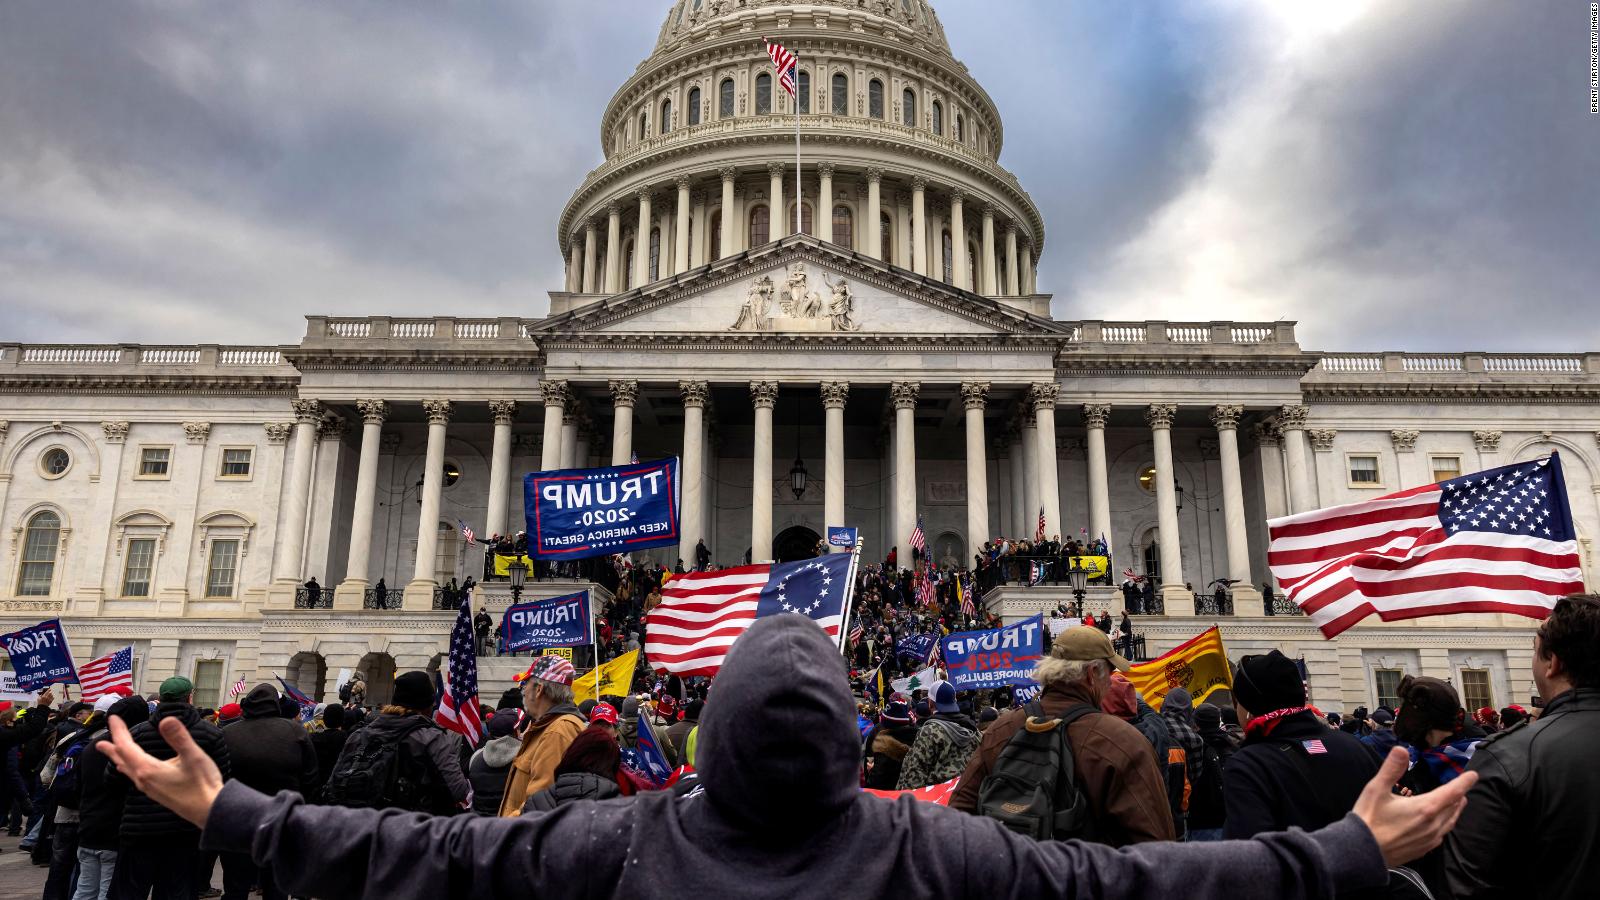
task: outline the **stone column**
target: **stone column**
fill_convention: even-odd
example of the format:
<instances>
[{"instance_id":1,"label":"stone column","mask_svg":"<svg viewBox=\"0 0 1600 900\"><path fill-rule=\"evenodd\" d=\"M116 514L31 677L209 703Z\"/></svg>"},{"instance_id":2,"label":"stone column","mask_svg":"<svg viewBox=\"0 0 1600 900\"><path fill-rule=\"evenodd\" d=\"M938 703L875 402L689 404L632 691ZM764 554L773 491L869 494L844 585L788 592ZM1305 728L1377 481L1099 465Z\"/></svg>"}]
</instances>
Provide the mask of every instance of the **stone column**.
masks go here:
<instances>
[{"instance_id":1,"label":"stone column","mask_svg":"<svg viewBox=\"0 0 1600 900\"><path fill-rule=\"evenodd\" d=\"M1286 495L1286 474L1282 448L1283 439L1281 430L1275 422L1268 420L1255 424L1254 432L1261 460L1261 468L1265 512L1268 519L1281 517L1288 514L1288 499Z\"/></svg>"},{"instance_id":2,"label":"stone column","mask_svg":"<svg viewBox=\"0 0 1600 900\"><path fill-rule=\"evenodd\" d=\"M1030 391L1030 399L1034 407L1038 442L1038 480L1040 500L1045 509L1046 531L1047 538L1062 534L1055 420L1055 411L1059 394L1059 386L1053 383L1034 383Z\"/></svg>"},{"instance_id":3,"label":"stone column","mask_svg":"<svg viewBox=\"0 0 1600 900\"><path fill-rule=\"evenodd\" d=\"M649 283L649 237L653 228L652 207L652 197L649 188L636 191L638 206L638 222L635 240L632 286L637 288Z\"/></svg>"},{"instance_id":4,"label":"stone column","mask_svg":"<svg viewBox=\"0 0 1600 900\"><path fill-rule=\"evenodd\" d=\"M995 265L995 239L993 205L985 204L982 209L981 226L981 250L980 271L982 275L980 292L987 296L999 295Z\"/></svg>"},{"instance_id":5,"label":"stone column","mask_svg":"<svg viewBox=\"0 0 1600 900\"><path fill-rule=\"evenodd\" d=\"M849 391L849 383L842 381L823 381L821 387L825 419L824 509L824 526L844 526L845 522L845 474L844 413ZM845 549L829 547L830 552Z\"/></svg>"},{"instance_id":6,"label":"stone column","mask_svg":"<svg viewBox=\"0 0 1600 900\"><path fill-rule=\"evenodd\" d=\"M581 285L581 292L586 293L597 293L597 271L598 235L596 225L591 221L585 223L584 234L585 249Z\"/></svg>"},{"instance_id":7,"label":"stone column","mask_svg":"<svg viewBox=\"0 0 1600 900\"><path fill-rule=\"evenodd\" d=\"M929 277L939 281L944 281L944 254L942 237L944 228L944 220L942 207L935 203L929 213L930 225L928 239L929 255Z\"/></svg>"},{"instance_id":8,"label":"stone column","mask_svg":"<svg viewBox=\"0 0 1600 900\"><path fill-rule=\"evenodd\" d=\"M1039 438L1034 410L1031 402L1024 398L1021 428L1023 450L1024 484L1023 531L1015 537L1032 541L1037 533L1037 521L1042 504L1039 482Z\"/></svg>"},{"instance_id":9,"label":"stone column","mask_svg":"<svg viewBox=\"0 0 1600 900\"><path fill-rule=\"evenodd\" d=\"M676 181L677 192L676 223L674 235L673 274L681 274L690 268L689 258L690 248L689 240L691 207L690 194L691 179L687 176L680 176Z\"/></svg>"},{"instance_id":10,"label":"stone column","mask_svg":"<svg viewBox=\"0 0 1600 900\"><path fill-rule=\"evenodd\" d=\"M865 253L870 257L876 259L881 258L882 244L881 217L881 189L882 169L874 167L867 170L866 175L868 187L866 220L864 233L866 241Z\"/></svg>"},{"instance_id":11,"label":"stone column","mask_svg":"<svg viewBox=\"0 0 1600 900\"><path fill-rule=\"evenodd\" d=\"M772 558L772 514L773 492L772 462L773 458L773 412L779 387L775 381L755 381L750 383L750 391L754 408L754 425L752 490L751 562L762 562Z\"/></svg>"},{"instance_id":12,"label":"stone column","mask_svg":"<svg viewBox=\"0 0 1600 900\"><path fill-rule=\"evenodd\" d=\"M950 230L952 241L951 253L955 256L952 261L952 276L956 287L968 290L968 260L966 248L966 238L964 228L964 194L959 190L952 190L950 200Z\"/></svg>"},{"instance_id":13,"label":"stone column","mask_svg":"<svg viewBox=\"0 0 1600 900\"><path fill-rule=\"evenodd\" d=\"M912 216L912 269L919 275L925 276L929 275L928 264L927 242L928 238L925 206L926 178L917 175L912 182L911 204Z\"/></svg>"},{"instance_id":14,"label":"stone column","mask_svg":"<svg viewBox=\"0 0 1600 900\"><path fill-rule=\"evenodd\" d=\"M681 540L678 554L687 567L694 565L695 548L704 535L705 522L705 445L704 408L708 398L708 384L703 381L679 381L684 407L683 451L680 463L681 493L680 524Z\"/></svg>"},{"instance_id":15,"label":"stone column","mask_svg":"<svg viewBox=\"0 0 1600 900\"><path fill-rule=\"evenodd\" d=\"M1476 430L1472 432L1475 447L1478 453L1480 470L1497 467L1500 463L1498 456L1502 432L1494 430ZM1600 438L1599 432L1596 438Z\"/></svg>"},{"instance_id":16,"label":"stone column","mask_svg":"<svg viewBox=\"0 0 1600 900\"><path fill-rule=\"evenodd\" d=\"M1088 478L1088 499L1091 539L1104 536L1109 543L1112 538L1111 524L1109 520L1109 497L1108 474L1105 443L1105 428L1111 408L1109 404L1091 404L1084 404L1083 411L1086 427L1086 458ZM1113 551L1118 546L1112 542ZM1131 555L1127 563L1132 562Z\"/></svg>"},{"instance_id":17,"label":"stone column","mask_svg":"<svg viewBox=\"0 0 1600 900\"><path fill-rule=\"evenodd\" d=\"M894 236L892 246L893 265L910 270L912 265L910 243L911 230L909 196L903 192L895 192L892 198L894 209Z\"/></svg>"},{"instance_id":18,"label":"stone column","mask_svg":"<svg viewBox=\"0 0 1600 900\"><path fill-rule=\"evenodd\" d=\"M489 490L487 502L487 517L484 527L484 537L496 534L506 534L508 530L507 518L511 462L512 425L516 415L517 406L515 401L507 399L488 401L493 423L493 428Z\"/></svg>"},{"instance_id":19,"label":"stone column","mask_svg":"<svg viewBox=\"0 0 1600 900\"><path fill-rule=\"evenodd\" d=\"M413 578L404 590L403 608L409 610L427 610L432 608L433 591L437 584L435 578L440 502L442 487L447 424L452 412L450 401L440 399L430 399L422 401L429 425L424 468L424 480L421 497Z\"/></svg>"},{"instance_id":20,"label":"stone column","mask_svg":"<svg viewBox=\"0 0 1600 900\"><path fill-rule=\"evenodd\" d=\"M732 166L725 166L718 169L722 180L721 207L720 216L721 220L720 237L716 258L723 258L735 254L737 245L735 237L739 229L738 217L734 208L734 201L736 169Z\"/></svg>"},{"instance_id":21,"label":"stone column","mask_svg":"<svg viewBox=\"0 0 1600 900\"><path fill-rule=\"evenodd\" d=\"M564 289L568 292L576 292L581 284L582 256L581 246L575 237L568 244L566 274Z\"/></svg>"},{"instance_id":22,"label":"stone column","mask_svg":"<svg viewBox=\"0 0 1600 900\"><path fill-rule=\"evenodd\" d=\"M830 242L834 240L832 216L833 202L833 183L834 163L824 162L816 165L819 178L819 199L814 223L817 236L821 241Z\"/></svg>"},{"instance_id":23,"label":"stone column","mask_svg":"<svg viewBox=\"0 0 1600 900\"><path fill-rule=\"evenodd\" d=\"M574 455L574 467L581 468L589 467L591 455L591 439L597 437L593 430L592 422L585 416L581 415L578 417Z\"/></svg>"},{"instance_id":24,"label":"stone column","mask_svg":"<svg viewBox=\"0 0 1600 900\"><path fill-rule=\"evenodd\" d=\"M622 271L623 259L621 243L620 205L613 203L608 207L607 234L607 243L605 257L605 272L603 293L614 294L622 290Z\"/></svg>"},{"instance_id":25,"label":"stone column","mask_svg":"<svg viewBox=\"0 0 1600 900\"><path fill-rule=\"evenodd\" d=\"M968 559L981 551L985 542L989 537L989 521L986 448L984 413L990 384L986 382L962 382L961 389L965 410L967 501Z\"/></svg>"},{"instance_id":26,"label":"stone column","mask_svg":"<svg viewBox=\"0 0 1600 900\"><path fill-rule=\"evenodd\" d=\"M1258 616L1264 614L1262 595L1254 585L1249 563L1249 553L1236 427L1244 409L1238 405L1217 405L1211 411L1211 420L1218 432L1225 532L1229 578L1238 582L1232 589L1235 616Z\"/></svg>"},{"instance_id":27,"label":"stone column","mask_svg":"<svg viewBox=\"0 0 1600 900\"><path fill-rule=\"evenodd\" d=\"M1005 253L1005 270L1004 294L1017 297L1020 293L1018 261L1017 255L1018 251L1017 229L1014 224L1008 226L1006 230Z\"/></svg>"},{"instance_id":28,"label":"stone column","mask_svg":"<svg viewBox=\"0 0 1600 900\"><path fill-rule=\"evenodd\" d=\"M709 217L707 196L705 191L696 191L693 195L693 210L692 239L690 243L690 267L697 267L705 264L712 258L715 248L710 247Z\"/></svg>"},{"instance_id":29,"label":"stone column","mask_svg":"<svg viewBox=\"0 0 1600 900\"><path fill-rule=\"evenodd\" d=\"M1306 406L1293 405L1281 407L1278 418L1283 435L1285 456L1289 487L1291 515L1314 509L1314 494L1310 480L1304 435L1305 426L1309 410Z\"/></svg>"},{"instance_id":30,"label":"stone column","mask_svg":"<svg viewBox=\"0 0 1600 900\"><path fill-rule=\"evenodd\" d=\"M910 536L915 526L917 514L917 495L915 441L915 409L920 387L916 382L894 382L891 386L891 396L895 411L895 444L896 466L894 481L895 505L895 525L894 544L898 549L900 568L910 568L911 558Z\"/></svg>"},{"instance_id":31,"label":"stone column","mask_svg":"<svg viewBox=\"0 0 1600 900\"><path fill-rule=\"evenodd\" d=\"M769 240L778 240L787 235L786 223L788 219L784 197L784 180L785 166L780 163L768 163L769 183Z\"/></svg>"},{"instance_id":32,"label":"stone column","mask_svg":"<svg viewBox=\"0 0 1600 900\"><path fill-rule=\"evenodd\" d=\"M1399 486L1403 488L1425 484L1432 480L1432 471L1425 454L1416 454L1415 444L1420 435L1419 430L1391 430L1391 440L1396 456L1396 469ZM1408 462L1415 462L1420 455L1422 458L1420 466L1408 465ZM1413 471L1414 468L1422 471Z\"/></svg>"},{"instance_id":33,"label":"stone column","mask_svg":"<svg viewBox=\"0 0 1600 900\"><path fill-rule=\"evenodd\" d=\"M1014 426L1009 436L1009 448L1012 513L1006 536L1015 539L1022 536L1031 536L1031 530L1027 527L1026 462L1021 426Z\"/></svg>"},{"instance_id":34,"label":"stone column","mask_svg":"<svg viewBox=\"0 0 1600 900\"><path fill-rule=\"evenodd\" d=\"M608 385L613 399L614 410L611 466L619 466L629 464L632 457L633 417L638 391L638 382L633 380L611 380Z\"/></svg>"},{"instance_id":35,"label":"stone column","mask_svg":"<svg viewBox=\"0 0 1600 900\"><path fill-rule=\"evenodd\" d=\"M560 468L568 469L577 467L578 451L578 432L579 416L576 407L569 407L564 413L561 422L560 445Z\"/></svg>"},{"instance_id":36,"label":"stone column","mask_svg":"<svg viewBox=\"0 0 1600 900\"><path fill-rule=\"evenodd\" d=\"M541 450L541 471L551 471L561 467L561 454L562 422L567 402L568 386L566 381L546 380L540 382L544 414L543 432Z\"/></svg>"},{"instance_id":37,"label":"stone column","mask_svg":"<svg viewBox=\"0 0 1600 900\"><path fill-rule=\"evenodd\" d=\"M1152 430L1158 517L1160 564L1162 583L1160 589L1166 615L1194 615L1194 597L1184 587L1171 440L1171 425L1177 409L1176 405L1156 403L1148 406L1147 419Z\"/></svg>"},{"instance_id":38,"label":"stone column","mask_svg":"<svg viewBox=\"0 0 1600 900\"><path fill-rule=\"evenodd\" d=\"M387 405L380 399L357 400L357 406L363 417L363 425L355 497L353 506L345 577L334 593L334 607L340 609L360 609L368 582L372 530L376 499L376 488L382 427L387 414Z\"/></svg>"},{"instance_id":39,"label":"stone column","mask_svg":"<svg viewBox=\"0 0 1600 900\"><path fill-rule=\"evenodd\" d=\"M282 521L276 544L277 555L274 564L274 579L288 585L298 584L300 580L312 469L312 461L322 409L320 402L315 400L290 400L296 419L294 434L294 454L290 470L288 491L284 501Z\"/></svg>"}]
</instances>

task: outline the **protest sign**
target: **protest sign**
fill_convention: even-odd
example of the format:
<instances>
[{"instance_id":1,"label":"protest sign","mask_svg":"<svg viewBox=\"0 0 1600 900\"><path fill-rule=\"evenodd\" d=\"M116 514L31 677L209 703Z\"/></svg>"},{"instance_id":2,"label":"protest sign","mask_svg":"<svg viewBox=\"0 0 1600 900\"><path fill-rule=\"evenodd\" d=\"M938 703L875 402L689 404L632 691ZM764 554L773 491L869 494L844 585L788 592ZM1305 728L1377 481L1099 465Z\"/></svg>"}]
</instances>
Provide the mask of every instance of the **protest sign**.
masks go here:
<instances>
[{"instance_id":1,"label":"protest sign","mask_svg":"<svg viewBox=\"0 0 1600 900\"><path fill-rule=\"evenodd\" d=\"M828 546L848 549L852 549L857 545L858 531L855 527L839 526L826 526L826 541Z\"/></svg>"},{"instance_id":2,"label":"protest sign","mask_svg":"<svg viewBox=\"0 0 1600 900\"><path fill-rule=\"evenodd\" d=\"M530 473L524 478L524 496L530 552L537 559L577 559L679 544L678 460L674 458L650 463L590 469L575 469Z\"/></svg>"},{"instance_id":3,"label":"protest sign","mask_svg":"<svg viewBox=\"0 0 1600 900\"><path fill-rule=\"evenodd\" d=\"M77 673L59 619L53 619L1 636L0 645L4 647L10 658L19 689L25 691L35 691L48 685L60 683L78 683Z\"/></svg>"},{"instance_id":4,"label":"protest sign","mask_svg":"<svg viewBox=\"0 0 1600 900\"><path fill-rule=\"evenodd\" d=\"M508 607L503 617L503 629L506 640L506 649L512 652L536 648L582 646L593 642L592 623L588 590L549 598L524 601Z\"/></svg>"},{"instance_id":5,"label":"protest sign","mask_svg":"<svg viewBox=\"0 0 1600 900\"><path fill-rule=\"evenodd\" d=\"M14 671L0 672L0 701L33 704L37 699L37 692L22 691L17 684L17 677Z\"/></svg>"},{"instance_id":6,"label":"protest sign","mask_svg":"<svg viewBox=\"0 0 1600 900\"><path fill-rule=\"evenodd\" d=\"M1044 625L1040 614L1015 624L997 629L950 634L941 641L945 664L952 684L959 690L1033 683L1033 670L1042 655Z\"/></svg>"}]
</instances>

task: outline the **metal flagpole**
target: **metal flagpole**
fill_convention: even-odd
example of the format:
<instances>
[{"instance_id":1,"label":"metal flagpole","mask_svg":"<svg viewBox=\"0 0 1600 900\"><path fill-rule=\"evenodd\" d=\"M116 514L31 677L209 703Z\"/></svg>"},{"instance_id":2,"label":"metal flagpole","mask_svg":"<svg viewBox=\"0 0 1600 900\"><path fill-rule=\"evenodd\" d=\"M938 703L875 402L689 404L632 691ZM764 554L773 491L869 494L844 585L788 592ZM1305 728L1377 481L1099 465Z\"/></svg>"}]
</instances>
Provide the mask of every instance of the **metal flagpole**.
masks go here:
<instances>
[{"instance_id":1,"label":"metal flagpole","mask_svg":"<svg viewBox=\"0 0 1600 900\"><path fill-rule=\"evenodd\" d=\"M803 199L801 181L800 117L800 108L798 92L798 57L795 55L793 68L794 74L794 100L796 108L795 134L796 152L796 217L795 234L800 234L802 230L802 205Z\"/></svg>"},{"instance_id":2,"label":"metal flagpole","mask_svg":"<svg viewBox=\"0 0 1600 900\"><path fill-rule=\"evenodd\" d=\"M839 634L839 650L843 655L849 629L849 619L852 612L856 578L863 539L858 536L856 544L853 549L847 577L847 594L844 606L844 612L841 622Z\"/></svg>"}]
</instances>

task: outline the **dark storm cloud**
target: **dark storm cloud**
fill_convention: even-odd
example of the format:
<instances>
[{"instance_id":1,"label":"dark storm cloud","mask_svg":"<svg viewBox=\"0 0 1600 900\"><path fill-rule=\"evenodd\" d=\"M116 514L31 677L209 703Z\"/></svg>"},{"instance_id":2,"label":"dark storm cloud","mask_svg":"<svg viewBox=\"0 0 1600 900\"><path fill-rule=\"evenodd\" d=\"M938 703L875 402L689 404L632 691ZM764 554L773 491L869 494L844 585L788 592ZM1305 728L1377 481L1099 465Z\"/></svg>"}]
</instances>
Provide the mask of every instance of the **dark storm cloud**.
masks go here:
<instances>
[{"instance_id":1,"label":"dark storm cloud","mask_svg":"<svg viewBox=\"0 0 1600 900\"><path fill-rule=\"evenodd\" d=\"M552 230L562 204L600 158L597 124L605 103L652 47L667 4L642 1L505 3L5 4L0 13L0 340L292 342L305 314L540 314L563 272ZM999 104L1007 125L1004 158L1045 213L1049 235L1040 278L1063 318L1300 318L1302 344L1327 348L1576 349L1600 345L1589 307L1600 275L1596 118L1586 114L1586 3L1377 3L1328 14L1281 2L1126 4L945 0L937 5L956 51Z\"/></svg>"}]
</instances>

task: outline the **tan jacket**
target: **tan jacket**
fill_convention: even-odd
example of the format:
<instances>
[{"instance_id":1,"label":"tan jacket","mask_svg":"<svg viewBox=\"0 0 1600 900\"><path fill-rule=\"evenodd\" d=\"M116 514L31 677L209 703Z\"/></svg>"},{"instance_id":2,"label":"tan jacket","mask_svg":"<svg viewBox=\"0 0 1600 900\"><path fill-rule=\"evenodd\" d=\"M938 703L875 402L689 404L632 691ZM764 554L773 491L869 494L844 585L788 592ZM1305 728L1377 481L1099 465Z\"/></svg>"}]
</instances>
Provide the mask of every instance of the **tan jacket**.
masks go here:
<instances>
[{"instance_id":1,"label":"tan jacket","mask_svg":"<svg viewBox=\"0 0 1600 900\"><path fill-rule=\"evenodd\" d=\"M528 726L524 734L521 746L508 771L506 788L498 815L505 817L519 816L528 797L550 786L554 781L554 771L569 746L586 725L573 706L565 705L552 710Z\"/></svg>"}]
</instances>

